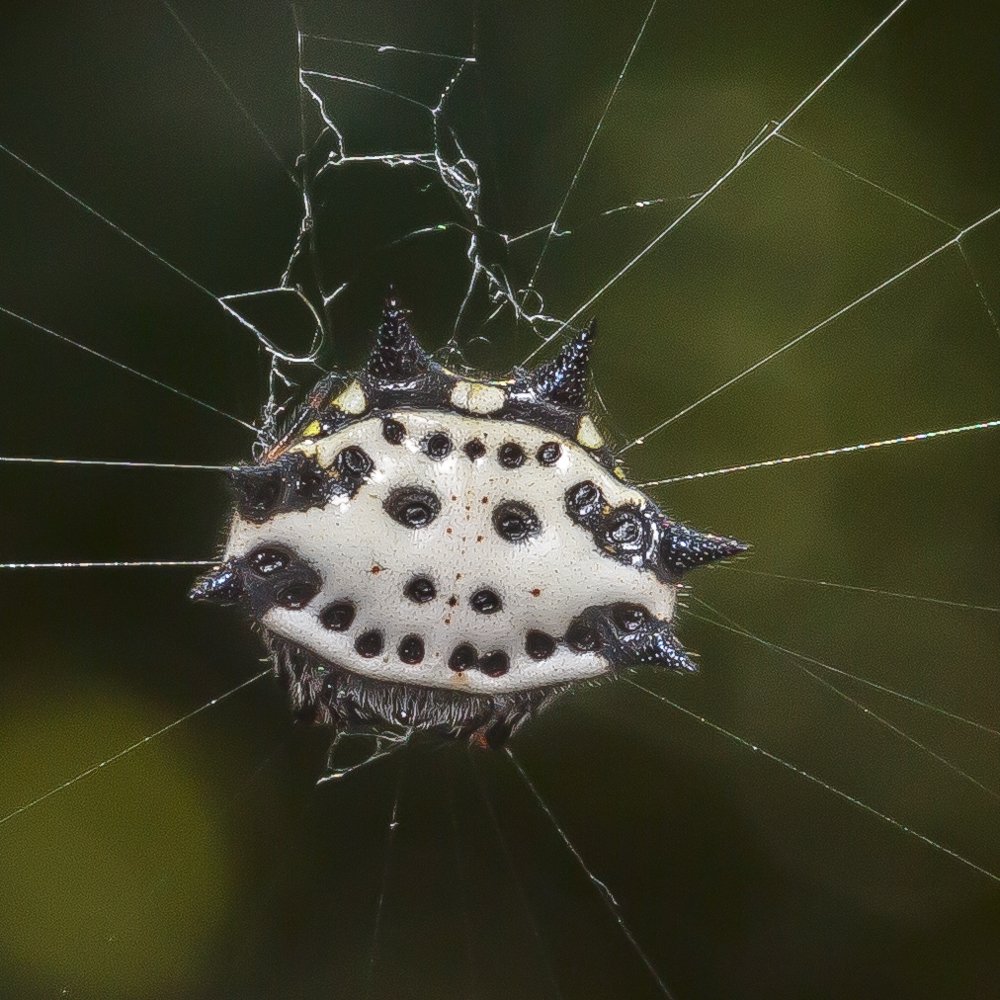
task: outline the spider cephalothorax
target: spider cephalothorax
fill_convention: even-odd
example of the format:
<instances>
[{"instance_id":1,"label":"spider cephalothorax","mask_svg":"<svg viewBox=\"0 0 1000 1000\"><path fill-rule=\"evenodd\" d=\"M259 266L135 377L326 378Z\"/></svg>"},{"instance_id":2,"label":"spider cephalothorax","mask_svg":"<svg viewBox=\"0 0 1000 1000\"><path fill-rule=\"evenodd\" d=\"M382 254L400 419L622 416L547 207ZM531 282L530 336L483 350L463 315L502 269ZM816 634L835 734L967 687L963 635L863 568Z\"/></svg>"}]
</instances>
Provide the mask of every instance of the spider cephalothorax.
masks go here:
<instances>
[{"instance_id":1,"label":"spider cephalothorax","mask_svg":"<svg viewBox=\"0 0 1000 1000\"><path fill-rule=\"evenodd\" d=\"M318 383L290 431L270 449L260 464L234 470L236 507L222 564L194 586L193 597L243 604L260 627L299 717L313 722L431 729L498 745L526 719L570 685L641 664L661 664L678 672L695 669L672 632L679 578L686 570L745 550L733 539L701 534L668 519L648 496L628 485L588 411L588 365L594 327L578 333L554 360L499 381L452 372L426 354L409 329L405 312L390 300L367 365L355 374L330 374Z\"/></svg>"}]
</instances>

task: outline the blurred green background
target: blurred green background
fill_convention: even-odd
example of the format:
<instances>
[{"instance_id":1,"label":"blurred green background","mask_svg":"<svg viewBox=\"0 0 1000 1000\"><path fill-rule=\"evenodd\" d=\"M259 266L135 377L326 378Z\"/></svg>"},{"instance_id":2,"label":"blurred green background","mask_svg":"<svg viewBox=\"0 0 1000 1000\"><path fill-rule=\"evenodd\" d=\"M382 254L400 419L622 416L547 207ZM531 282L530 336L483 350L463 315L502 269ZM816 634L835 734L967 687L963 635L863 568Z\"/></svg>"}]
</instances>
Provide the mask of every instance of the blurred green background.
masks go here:
<instances>
[{"instance_id":1,"label":"blurred green background","mask_svg":"<svg viewBox=\"0 0 1000 1000\"><path fill-rule=\"evenodd\" d=\"M315 790L325 737L292 729L281 692L266 678L0 825L0 995L19 998L658 997L658 988L506 758L426 746ZM624 683L570 696L516 739L515 752L577 849L615 894L636 939L677 998L998 996L1000 885ZM605 430L624 444L1000 207L998 26L994 5L912 1L787 127L799 148L774 139L592 307L602 332L595 365ZM656 494L677 518L754 542L752 560L692 577L693 594L763 638L996 729L1000 715L997 613L775 580L743 570L834 581L998 607L998 436L989 432L675 485ZM4 5L0 140L217 295L271 286L279 279L299 224L297 190L166 8L156 2ZM890 9L887 3L660 3L565 211L538 278L550 312L571 313L731 164L766 122L789 111ZM983 302L1000 309L1000 218L908 275L626 455L633 478L644 480L987 419L1000 415L1000 335ZM0 818L261 671L260 647L237 616L188 604L186 569L1 571L4 642L0 654ZM484 218L496 232L519 234L552 220L648 5L329 3L302 4L301 21L313 33L479 57L454 90L451 120L481 170ZM0 153L0 304L250 421L266 388L254 340L203 292ZM998 800L800 671L801 661L687 615L679 635L702 658L700 676L682 680L649 670L642 683L998 873ZM2 315L1 455L219 463L248 457L246 430ZM221 478L208 472L0 466L0 561L211 559L221 539L228 503ZM435 191L383 167L341 174L322 190L324 259L350 278L323 363L350 366L363 357L387 282L395 282L425 343L444 345L469 270L450 234L378 249L439 211ZM284 3L176 2L174 9L288 167L300 148L293 13ZM1000 784L997 737L805 665L992 790ZM455 63L313 41L308 63L435 103ZM424 148L426 122L371 94L332 86L327 94L352 151ZM470 362L507 370L535 343L528 331L486 317L478 300L460 332ZM504 265L523 284L539 243L523 242ZM643 199L663 199L643 211L604 212ZM292 320L268 331L295 347Z\"/></svg>"}]
</instances>

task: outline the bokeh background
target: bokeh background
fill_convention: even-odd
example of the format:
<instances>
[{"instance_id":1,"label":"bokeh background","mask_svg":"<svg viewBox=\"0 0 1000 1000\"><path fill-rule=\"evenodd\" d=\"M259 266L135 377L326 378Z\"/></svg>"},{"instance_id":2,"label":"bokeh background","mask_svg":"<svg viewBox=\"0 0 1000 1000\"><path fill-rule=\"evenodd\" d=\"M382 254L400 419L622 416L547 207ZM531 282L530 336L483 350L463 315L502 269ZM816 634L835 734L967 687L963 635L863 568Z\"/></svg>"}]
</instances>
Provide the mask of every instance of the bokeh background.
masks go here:
<instances>
[{"instance_id":1,"label":"bokeh background","mask_svg":"<svg viewBox=\"0 0 1000 1000\"><path fill-rule=\"evenodd\" d=\"M0 570L0 995L19 998L654 997L661 993L546 816L505 757L426 745L316 790L325 736L293 729L277 686L264 678L18 815L11 812L260 672L260 647L237 616L188 604L189 569ZM636 939L677 998L997 996L1000 885L636 689L620 683L574 694L517 738L514 752L592 872L611 888ZM603 334L595 365L605 430L623 444L1000 207L998 13L990 4L911 2L796 118L786 133L807 150L773 140L593 306ZM287 4L176 1L173 8L233 92L227 93L165 5L149 2L4 4L0 141L217 295L269 286L279 279L299 224L298 192L232 98L246 107L286 168L300 149L294 20ZM1000 719L997 613L787 582L743 570L821 579L998 607L998 434L989 432L675 485L656 495L680 519L754 542L753 559L693 577L693 594L765 639L996 728ZM889 10L887 2L660 4L581 176L538 278L550 312L570 314L733 162L768 120L785 115ZM639 481L997 417L1000 412L1000 334L985 305L1000 309L1000 218L836 320L765 368L627 453ZM551 221L648 7L643 3L329 3L301 4L302 23L316 34L478 56L455 95L452 121L481 168L484 216L495 231L516 234ZM252 422L264 397L265 370L254 340L203 292L0 152L0 304ZM681 680L650 670L640 682L998 873L999 802L800 671L801 661L687 614L679 634L702 657L699 677ZM220 463L248 457L246 430L6 316L0 316L0 455ZM0 465L0 561L203 559L217 552L228 505L224 482L211 472ZM438 211L434 193L383 169L357 172L324 189L324 252L351 277L323 363L355 365L365 352L387 282L394 281L426 343L443 345L469 273L456 241L423 239L381 254L382 244ZM989 788L1000 786L997 737L830 675L827 679ZM317 42L307 58L325 71L364 76L433 104L454 63ZM357 149L411 149L424 138L389 105L334 87L337 120ZM508 369L536 342L504 320L483 328L480 302L460 332L470 363ZM268 331L298 345L292 317ZM602 212L642 199L663 199L643 211ZM506 261L522 282L530 252Z\"/></svg>"}]
</instances>

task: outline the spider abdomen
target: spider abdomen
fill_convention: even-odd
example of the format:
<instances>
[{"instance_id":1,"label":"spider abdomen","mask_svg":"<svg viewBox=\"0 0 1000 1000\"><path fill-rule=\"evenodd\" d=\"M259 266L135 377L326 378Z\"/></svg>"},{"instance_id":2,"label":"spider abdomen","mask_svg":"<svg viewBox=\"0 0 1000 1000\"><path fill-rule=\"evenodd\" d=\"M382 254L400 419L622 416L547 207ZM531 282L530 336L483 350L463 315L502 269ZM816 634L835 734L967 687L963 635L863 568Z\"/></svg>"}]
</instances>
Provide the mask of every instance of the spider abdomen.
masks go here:
<instances>
[{"instance_id":1,"label":"spider abdomen","mask_svg":"<svg viewBox=\"0 0 1000 1000\"><path fill-rule=\"evenodd\" d=\"M698 533L669 521L649 497L626 483L585 407L590 331L584 331L551 363L502 381L472 380L445 369L422 352L398 308L391 303L368 365L353 378L321 382L293 430L270 450L264 463L235 472L236 508L222 566L197 584L193 596L243 602L266 632L279 668L304 715L322 721L379 722L465 733L498 723L505 732L557 690L630 666L656 662L681 671L694 669L672 632L679 575L694 565L743 551L736 541Z\"/></svg>"},{"instance_id":2,"label":"spider abdomen","mask_svg":"<svg viewBox=\"0 0 1000 1000\"><path fill-rule=\"evenodd\" d=\"M544 687L597 676L610 670L616 656L602 639L590 645L571 642L574 622L591 607L633 603L646 607L649 618L667 624L673 617L676 587L655 570L623 560L567 509L567 496L580 482L599 482L609 520L619 511L635 511L652 525L657 517L637 492L621 484L578 445L537 427L427 410L397 410L352 424L332 435L292 446L336 481L343 454L367 455L371 466L357 491L334 492L325 507L277 512L262 524L235 519L225 557L246 564L252 592L258 553L273 550L288 553L283 575L304 576L307 568L320 577L316 592L305 605L291 604L269 582L270 607L257 600L258 617L266 629L308 649L323 660L379 680L487 694ZM348 627L332 627L324 620L339 606L354 609ZM452 662L455 649L472 646L478 654L472 664ZM551 636L552 649L526 648L529 634ZM389 421L405 429L396 444L387 443L382 430ZM554 444L561 450L558 460L549 464L537 458ZM428 441L449 442L440 456L428 452ZM481 457L469 458L470 443L483 446Z\"/></svg>"}]
</instances>

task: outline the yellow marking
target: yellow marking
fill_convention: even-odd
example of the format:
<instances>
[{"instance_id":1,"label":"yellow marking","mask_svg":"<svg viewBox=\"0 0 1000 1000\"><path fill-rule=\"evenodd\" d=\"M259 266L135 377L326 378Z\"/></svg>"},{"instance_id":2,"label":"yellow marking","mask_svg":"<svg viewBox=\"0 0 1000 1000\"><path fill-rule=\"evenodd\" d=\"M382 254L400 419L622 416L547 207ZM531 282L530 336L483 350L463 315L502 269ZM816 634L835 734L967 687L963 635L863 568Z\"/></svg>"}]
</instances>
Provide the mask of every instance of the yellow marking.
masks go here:
<instances>
[{"instance_id":1,"label":"yellow marking","mask_svg":"<svg viewBox=\"0 0 1000 1000\"><path fill-rule=\"evenodd\" d=\"M450 399L452 404L457 408L471 413L482 414L489 414L502 409L506 399L505 391L497 385L479 382L459 381L453 388Z\"/></svg>"},{"instance_id":2,"label":"yellow marking","mask_svg":"<svg viewBox=\"0 0 1000 1000\"><path fill-rule=\"evenodd\" d=\"M625 473L621 466L616 466L613 470L613 474L620 480L625 480Z\"/></svg>"},{"instance_id":3,"label":"yellow marking","mask_svg":"<svg viewBox=\"0 0 1000 1000\"><path fill-rule=\"evenodd\" d=\"M357 380L353 380L330 404L332 408L339 409L348 414L359 415L367 409L368 403L361 385Z\"/></svg>"},{"instance_id":4,"label":"yellow marking","mask_svg":"<svg viewBox=\"0 0 1000 1000\"><path fill-rule=\"evenodd\" d=\"M322 426L318 420L313 420L303 429L302 434L303 437L315 437L320 435L322 431Z\"/></svg>"},{"instance_id":5,"label":"yellow marking","mask_svg":"<svg viewBox=\"0 0 1000 1000\"><path fill-rule=\"evenodd\" d=\"M579 423L577 433L577 441L584 447L592 450L597 449L603 446L604 440L593 421L589 416L583 416Z\"/></svg>"}]
</instances>

